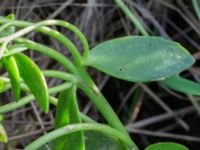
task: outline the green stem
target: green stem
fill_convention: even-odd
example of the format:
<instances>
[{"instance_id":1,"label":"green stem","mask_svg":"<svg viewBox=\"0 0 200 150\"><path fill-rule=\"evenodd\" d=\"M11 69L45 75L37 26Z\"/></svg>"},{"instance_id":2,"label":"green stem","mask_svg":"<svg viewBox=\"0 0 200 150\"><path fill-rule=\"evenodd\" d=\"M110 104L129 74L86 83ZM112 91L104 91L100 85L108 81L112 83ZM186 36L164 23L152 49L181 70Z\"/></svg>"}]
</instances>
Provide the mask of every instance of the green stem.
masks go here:
<instances>
[{"instance_id":1,"label":"green stem","mask_svg":"<svg viewBox=\"0 0 200 150\"><path fill-rule=\"evenodd\" d=\"M43 73L45 77L53 77L67 81L71 81L71 83L76 83L73 81L76 81L75 77L72 75L71 74L58 71L54 70L43 70L42 73ZM95 123L97 122L87 116L81 113L80 114L80 115L83 121L91 123ZM55 98L50 96L50 103L51 103L56 106L57 106L57 101L59 101ZM10 83L10 80L7 78L0 77L0 81L1 81L8 84ZM29 90L27 86L22 83L21 86L22 90L30 92L29 91ZM17 104L14 102L6 106L8 106L12 108L16 108L18 106L13 106ZM25 105L27 103L25 102L20 103L24 105L17 105L21 107ZM1 108L2 108L4 107L0 106L0 113L5 113L8 111L1 112ZM19 101L26 101L26 98L23 98ZM9 110L10 112L10 109L5 109L5 108L2 110ZM34 100L33 98L32 101ZM53 92L52 94L54 94Z\"/></svg>"},{"instance_id":2,"label":"green stem","mask_svg":"<svg viewBox=\"0 0 200 150\"><path fill-rule=\"evenodd\" d=\"M196 110L198 114L199 116L200 114L200 106L196 99L195 99L193 95L189 94L187 94L187 96L193 105Z\"/></svg>"},{"instance_id":3,"label":"green stem","mask_svg":"<svg viewBox=\"0 0 200 150\"><path fill-rule=\"evenodd\" d=\"M44 21L43 21L30 25L25 28L18 31L17 32L5 37L0 38L0 43L3 43L2 50L1 48L2 51L7 48L6 47L7 44L15 39L24 35L43 26L56 25L60 25L64 26L68 28L70 26L72 26L70 24L63 21L57 20L46 20ZM74 54L74 58L76 62L76 63L81 64L82 59L77 49L73 49L72 53ZM60 38L57 34L53 34L54 37L58 37L59 40L63 38L61 36ZM45 32L49 32L46 28Z\"/></svg>"},{"instance_id":4,"label":"green stem","mask_svg":"<svg viewBox=\"0 0 200 150\"><path fill-rule=\"evenodd\" d=\"M19 102L14 102L1 106L0 107L0 114L3 113L10 111L11 111L18 108L23 106L33 101L34 100L34 96L32 95L28 95L30 96L27 96L23 98L20 99ZM69 88L74 84L71 83L66 83L50 88L48 91L49 94L55 94L55 93L63 91Z\"/></svg>"},{"instance_id":5,"label":"green stem","mask_svg":"<svg viewBox=\"0 0 200 150\"><path fill-rule=\"evenodd\" d=\"M1 32L7 28L13 25L13 23L9 23L11 22L5 24L0 26L0 32ZM4 36L4 35L3 34L3 36Z\"/></svg>"},{"instance_id":6,"label":"green stem","mask_svg":"<svg viewBox=\"0 0 200 150\"><path fill-rule=\"evenodd\" d=\"M48 20L33 24L34 23L23 21L9 19L2 17L0 17L0 23L13 23L11 24L20 27L25 27L29 26L28 29L24 30L23 32L29 30L36 28L36 30L42 33L46 34L55 38L61 42L72 54L73 58L77 64L80 64L82 59L77 48L76 47L69 39L59 32L50 28L42 26L45 24L49 25L54 24L59 25L68 29L72 31L78 36L81 41L83 45L84 53L84 57L86 58L88 57L89 49L88 43L86 39L82 33L81 34L80 30L73 25L67 22L60 20ZM19 32L17 33L19 36ZM1 40L5 40L7 39L3 39ZM22 31L21 32L20 34L22 34ZM15 35L16 37L16 32ZM9 37L4 37L7 38Z\"/></svg>"},{"instance_id":7,"label":"green stem","mask_svg":"<svg viewBox=\"0 0 200 150\"><path fill-rule=\"evenodd\" d=\"M198 1L200 0L192 0L192 3L197 16L200 22L200 3Z\"/></svg>"},{"instance_id":8,"label":"green stem","mask_svg":"<svg viewBox=\"0 0 200 150\"><path fill-rule=\"evenodd\" d=\"M45 77L51 77L61 79L67 81L69 81L74 84L78 81L75 80L77 80L74 75L67 73L59 71L53 70L45 70L41 72L43 73Z\"/></svg>"},{"instance_id":9,"label":"green stem","mask_svg":"<svg viewBox=\"0 0 200 150\"><path fill-rule=\"evenodd\" d=\"M115 113L112 108L104 97L100 92L83 67L75 68L71 62L59 53L58 53L51 49L47 47L40 44L34 43L36 42L32 42L29 40L19 39L15 41L17 41L22 43L29 48L44 53L49 56L55 59L62 64L68 69L72 72L75 73L78 78L79 80L80 78L79 84L79 88L81 88L90 98L97 108L102 114L110 125L121 132L125 135L127 136L125 137L131 141L131 147L133 147L137 150L138 149L136 145L132 142L131 139L128 134L123 125ZM15 34L14 35L11 39L8 38L3 40L5 40L8 41L19 36L32 29L34 27L30 28L32 27L28 28L25 28L27 29L22 31L24 32L19 32ZM44 32L44 33L48 33L46 29ZM37 29L39 30L43 27L41 27ZM0 22L2 21L0 17Z\"/></svg>"},{"instance_id":10,"label":"green stem","mask_svg":"<svg viewBox=\"0 0 200 150\"><path fill-rule=\"evenodd\" d=\"M63 136L67 134L73 133L79 131L98 131L111 136L111 137L120 139L124 144L130 147L132 147L132 143L129 138L120 132L115 129L112 128L106 125L100 124L94 123L96 124L88 123L80 123L78 124L72 124L55 130L45 135L44 135L33 142L27 146L24 150L35 150L42 146L43 145L59 137ZM133 150L135 150L134 148Z\"/></svg>"},{"instance_id":11,"label":"green stem","mask_svg":"<svg viewBox=\"0 0 200 150\"><path fill-rule=\"evenodd\" d=\"M127 16L131 21L138 29L143 35L147 36L149 35L145 28L143 26L137 18L126 5L123 1L124 0L115 0L115 2Z\"/></svg>"},{"instance_id":12,"label":"green stem","mask_svg":"<svg viewBox=\"0 0 200 150\"><path fill-rule=\"evenodd\" d=\"M19 39L15 39L16 42L22 44L28 48L42 53L49 56L50 57L54 59L61 64L67 69L71 72L76 72L76 68L75 67L65 56L58 52L53 49L38 43L32 41L27 39L21 38L17 38Z\"/></svg>"},{"instance_id":13,"label":"green stem","mask_svg":"<svg viewBox=\"0 0 200 150\"><path fill-rule=\"evenodd\" d=\"M125 135L131 140L131 139L128 133L114 111L105 98L101 93L98 88L92 80L88 74L85 69L81 68L79 68L79 73L77 73L78 75L79 81L78 86L90 99L97 108L101 113L104 117L110 126L118 130L124 134ZM135 150L139 150L134 142L132 142L132 147L136 148L135 149Z\"/></svg>"},{"instance_id":14,"label":"green stem","mask_svg":"<svg viewBox=\"0 0 200 150\"><path fill-rule=\"evenodd\" d=\"M6 57L22 52L28 50L27 47L25 47L21 45L20 46L16 45L11 45L13 46L9 46L8 49L9 51L5 53L4 53L2 57ZM17 47L16 48L16 46L17 46Z\"/></svg>"}]
</instances>

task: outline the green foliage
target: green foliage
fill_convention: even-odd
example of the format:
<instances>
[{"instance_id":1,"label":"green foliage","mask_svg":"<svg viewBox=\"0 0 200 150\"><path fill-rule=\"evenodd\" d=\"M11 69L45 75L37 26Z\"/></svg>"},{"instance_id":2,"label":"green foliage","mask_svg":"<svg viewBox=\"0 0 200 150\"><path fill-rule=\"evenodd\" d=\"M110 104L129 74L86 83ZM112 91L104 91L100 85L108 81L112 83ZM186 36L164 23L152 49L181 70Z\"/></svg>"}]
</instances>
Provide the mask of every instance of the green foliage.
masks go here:
<instances>
[{"instance_id":1,"label":"green foliage","mask_svg":"<svg viewBox=\"0 0 200 150\"><path fill-rule=\"evenodd\" d=\"M12 88L14 96L17 102L19 100L20 96L20 74L18 68L18 67L15 60L13 56L9 56L9 57L4 58L3 62L4 62L5 69L8 71L9 77L11 81Z\"/></svg>"},{"instance_id":2,"label":"green foliage","mask_svg":"<svg viewBox=\"0 0 200 150\"><path fill-rule=\"evenodd\" d=\"M179 76L175 76L168 78L164 80L158 82L161 84L176 91L187 94L195 95L200 96L200 84L196 83L196 82L185 79Z\"/></svg>"},{"instance_id":3,"label":"green foliage","mask_svg":"<svg viewBox=\"0 0 200 150\"><path fill-rule=\"evenodd\" d=\"M163 143L159 143L153 144L151 145L144 149L147 150L189 150L189 149L182 145L176 143L168 142L161 142Z\"/></svg>"},{"instance_id":4,"label":"green foliage","mask_svg":"<svg viewBox=\"0 0 200 150\"><path fill-rule=\"evenodd\" d=\"M3 57L0 61L4 66L9 75L9 79L4 77L0 77L0 93L4 92L12 86L12 90L17 101L20 97L20 81L21 81L21 90L30 91L27 97L23 98L17 103L13 103L3 106L5 113L13 109L24 105L31 101L30 99L34 97L43 111L48 112L49 108L49 101L56 105L56 98L48 95L54 93L60 93L57 104L55 120L55 130L37 139L25 148L25 150L34 150L38 148L45 149L41 146L47 143L56 150L84 150L85 148L91 150L126 150L131 148L135 150L139 150L128 134L123 125L105 98L92 80L87 71L87 66L93 67L105 73L117 78L133 82L147 82L159 80L159 83L177 91L194 95L199 95L200 87L198 83L181 78L178 74L192 65L194 60L190 53L178 43L164 39L160 37L146 36L132 36L111 40L98 45L89 52L87 41L83 34L73 25L67 22L60 20L47 20L36 23L15 20L13 14L5 18L0 16L0 56ZM38 66L27 56L21 53L28 49L35 50L51 57L65 67L70 74L50 70L45 72L46 76L62 79L68 86L64 86L54 87L48 90L45 79ZM76 97L77 97L77 88L79 88L87 95L103 116L110 126L96 123L92 120L91 123L82 123ZM54 38L63 44L71 53L73 58L73 62L58 52L53 49L25 38L19 38L33 30L38 31ZM66 37L57 31L47 27L49 25L58 25L66 28L74 32L83 44L84 51L82 56L76 46ZM189 150L180 144L168 143L163 143L153 144L144 150ZM144 28L130 12L125 10L127 8L121 0L115 1L132 20L144 35L148 35ZM7 137L5 130L0 123L0 141L7 142ZM15 26L23 29L14 33ZM100 132L87 132L84 137L84 133L89 130L98 131ZM87 119L88 122L93 119ZM23 80L20 80L20 76Z\"/></svg>"},{"instance_id":5,"label":"green foliage","mask_svg":"<svg viewBox=\"0 0 200 150\"><path fill-rule=\"evenodd\" d=\"M77 123L81 123L77 101L76 96L76 88L77 87L73 86L71 88L62 92L61 93L58 99L58 102L56 110L55 127L55 128L59 128L65 126L69 124ZM57 150L71 150L72 146L73 148L73 150L84 150L85 148L84 142L83 133L82 131L76 133L67 135L57 139L55 142L55 146L54 149Z\"/></svg>"},{"instance_id":6,"label":"green foliage","mask_svg":"<svg viewBox=\"0 0 200 150\"><path fill-rule=\"evenodd\" d=\"M91 66L112 76L129 81L138 82L143 82L155 80L159 80L170 76L178 74L193 64L194 60L192 56L180 45L178 43L166 40L160 37L131 36L129 37L121 38L108 41L101 44L91 50L89 55L89 59L87 65Z\"/></svg>"},{"instance_id":7,"label":"green foliage","mask_svg":"<svg viewBox=\"0 0 200 150\"><path fill-rule=\"evenodd\" d=\"M1 77L0 80L0 94L3 89L4 87L4 81Z\"/></svg>"},{"instance_id":8,"label":"green foliage","mask_svg":"<svg viewBox=\"0 0 200 150\"><path fill-rule=\"evenodd\" d=\"M27 85L35 97L38 103L44 112L48 112L49 108L49 99L48 95L46 82L44 77L37 65L28 57L26 55L19 53L21 54L15 54L14 57L17 63L17 64L20 74L24 81Z\"/></svg>"},{"instance_id":9,"label":"green foliage","mask_svg":"<svg viewBox=\"0 0 200 150\"><path fill-rule=\"evenodd\" d=\"M2 124L0 122L0 142L2 142L6 143L8 140L8 138L5 130Z\"/></svg>"},{"instance_id":10,"label":"green foliage","mask_svg":"<svg viewBox=\"0 0 200 150\"><path fill-rule=\"evenodd\" d=\"M6 24L3 26L4 25L0 26L0 38L3 37L11 35L13 32L14 34L15 28L15 26L8 26L7 28L8 23L6 26ZM5 18L11 19L15 19L15 15L14 14L10 14ZM1 28L3 27L3 29L1 32Z\"/></svg>"},{"instance_id":11,"label":"green foliage","mask_svg":"<svg viewBox=\"0 0 200 150\"><path fill-rule=\"evenodd\" d=\"M103 134L98 132L86 132L85 134L86 150L125 150L125 148L121 142L110 138Z\"/></svg>"}]
</instances>

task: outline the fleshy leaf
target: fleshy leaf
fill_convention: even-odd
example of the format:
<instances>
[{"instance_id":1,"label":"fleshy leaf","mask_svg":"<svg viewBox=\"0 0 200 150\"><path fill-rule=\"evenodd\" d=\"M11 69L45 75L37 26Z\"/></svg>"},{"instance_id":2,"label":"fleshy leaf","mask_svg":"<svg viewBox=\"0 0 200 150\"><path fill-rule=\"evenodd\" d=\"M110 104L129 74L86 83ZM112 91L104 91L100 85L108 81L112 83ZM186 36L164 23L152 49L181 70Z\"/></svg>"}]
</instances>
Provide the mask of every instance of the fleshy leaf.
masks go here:
<instances>
[{"instance_id":1,"label":"fleshy leaf","mask_svg":"<svg viewBox=\"0 0 200 150\"><path fill-rule=\"evenodd\" d=\"M0 124L0 142L2 142L6 143L8 140L8 138L5 130L2 124Z\"/></svg>"},{"instance_id":2,"label":"fleshy leaf","mask_svg":"<svg viewBox=\"0 0 200 150\"><path fill-rule=\"evenodd\" d=\"M18 66L18 67L20 74L24 81L27 85L31 91L35 98L38 103L44 112L48 112L49 108L49 101L47 87L45 79L43 75L38 67L30 58L25 55L21 53L17 54L15 54L14 57Z\"/></svg>"},{"instance_id":3,"label":"fleshy leaf","mask_svg":"<svg viewBox=\"0 0 200 150\"><path fill-rule=\"evenodd\" d=\"M3 59L3 60L5 68L7 71L8 72L12 87L13 94L17 102L19 100L20 96L20 74L18 68L18 67L15 60L13 56L10 56Z\"/></svg>"},{"instance_id":4,"label":"fleshy leaf","mask_svg":"<svg viewBox=\"0 0 200 150\"><path fill-rule=\"evenodd\" d=\"M178 74L189 67L194 63L194 59L186 49L179 44L175 42L170 41L160 37L146 36L130 36L128 37L120 38L108 41L101 44L92 49L89 54L88 60L86 63L86 65L93 67L110 75L124 80L136 82L145 82L154 80L158 80L174 75Z\"/></svg>"},{"instance_id":5,"label":"fleshy leaf","mask_svg":"<svg viewBox=\"0 0 200 150\"><path fill-rule=\"evenodd\" d=\"M179 76L175 76L171 77L161 81L159 81L160 84L165 85L165 86L174 90L180 92L187 94L196 95L196 96L200 96L200 84L196 83L196 82L185 79Z\"/></svg>"},{"instance_id":6,"label":"fleshy leaf","mask_svg":"<svg viewBox=\"0 0 200 150\"><path fill-rule=\"evenodd\" d=\"M169 142L162 142L160 143L156 143L151 145L144 149L147 150L190 150L188 148L180 144Z\"/></svg>"},{"instance_id":7,"label":"fleshy leaf","mask_svg":"<svg viewBox=\"0 0 200 150\"><path fill-rule=\"evenodd\" d=\"M68 124L79 123L81 122L81 119L79 115L79 111L76 96L76 88L74 85L73 87L69 89L62 92L61 93L58 99L58 102L56 110L55 127L55 128L59 128L68 125ZM83 136L83 132L77 132L70 135L67 135L57 139L58 140L55 140L56 143L54 149L57 150L71 150L73 146L73 150L84 150L85 148L84 140Z\"/></svg>"}]
</instances>

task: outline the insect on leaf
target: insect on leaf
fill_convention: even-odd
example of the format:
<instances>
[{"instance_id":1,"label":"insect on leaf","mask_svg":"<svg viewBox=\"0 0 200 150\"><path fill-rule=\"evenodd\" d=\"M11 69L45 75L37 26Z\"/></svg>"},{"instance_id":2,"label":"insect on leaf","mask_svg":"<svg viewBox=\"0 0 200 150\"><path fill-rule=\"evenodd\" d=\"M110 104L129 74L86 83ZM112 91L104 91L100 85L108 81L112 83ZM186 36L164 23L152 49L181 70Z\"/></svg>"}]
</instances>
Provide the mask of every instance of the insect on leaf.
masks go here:
<instances>
[{"instance_id":1,"label":"insect on leaf","mask_svg":"<svg viewBox=\"0 0 200 150\"><path fill-rule=\"evenodd\" d=\"M161 81L159 81L160 84L172 89L176 91L181 92L186 94L197 95L195 96L200 96L200 84L196 83L196 82L185 79L179 76L174 76L172 77L171 77Z\"/></svg>"},{"instance_id":2,"label":"insect on leaf","mask_svg":"<svg viewBox=\"0 0 200 150\"><path fill-rule=\"evenodd\" d=\"M175 42L170 41L160 37L146 36L130 36L128 37L120 38L108 41L96 46L90 51L88 59L86 65L93 67L101 71L117 78L129 81L136 82L146 82L154 80L158 80L174 75L178 74L189 67L194 63L194 59L186 49L179 44Z\"/></svg>"},{"instance_id":3,"label":"insect on leaf","mask_svg":"<svg viewBox=\"0 0 200 150\"><path fill-rule=\"evenodd\" d=\"M156 143L151 145L144 149L147 150L190 150L188 148L180 144L169 142L162 142L160 143Z\"/></svg>"},{"instance_id":4,"label":"insect on leaf","mask_svg":"<svg viewBox=\"0 0 200 150\"><path fill-rule=\"evenodd\" d=\"M24 81L27 85L34 96L36 100L44 112L48 112L49 108L49 101L47 87L45 79L43 75L38 67L30 58L25 55L21 53L17 53L19 54L15 54L14 57L17 63L20 74Z\"/></svg>"},{"instance_id":5,"label":"insect on leaf","mask_svg":"<svg viewBox=\"0 0 200 150\"><path fill-rule=\"evenodd\" d=\"M76 96L76 88L74 85L73 87L60 93L56 110L55 127L55 128L59 128L70 124L76 123L80 123L81 121L79 113L79 111ZM84 150L85 148L84 140L82 131L74 133L73 134L64 136L55 140L56 144L54 149L57 150L72 150L72 146L73 148L73 150Z\"/></svg>"}]
</instances>

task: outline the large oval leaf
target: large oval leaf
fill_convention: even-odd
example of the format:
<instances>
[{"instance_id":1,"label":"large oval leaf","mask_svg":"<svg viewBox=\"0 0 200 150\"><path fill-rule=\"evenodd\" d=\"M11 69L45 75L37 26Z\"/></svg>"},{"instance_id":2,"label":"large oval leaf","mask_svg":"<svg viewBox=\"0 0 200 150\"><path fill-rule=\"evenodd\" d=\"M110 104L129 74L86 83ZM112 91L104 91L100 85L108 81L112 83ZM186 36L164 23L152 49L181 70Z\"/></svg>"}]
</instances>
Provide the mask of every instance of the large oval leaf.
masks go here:
<instances>
[{"instance_id":1,"label":"large oval leaf","mask_svg":"<svg viewBox=\"0 0 200 150\"><path fill-rule=\"evenodd\" d=\"M147 150L190 150L188 148L180 144L169 142L162 142L160 143L156 143L151 145L144 149Z\"/></svg>"},{"instance_id":2,"label":"large oval leaf","mask_svg":"<svg viewBox=\"0 0 200 150\"><path fill-rule=\"evenodd\" d=\"M10 57L7 57L3 59L5 67L5 68L7 71L8 72L12 87L13 94L17 102L19 100L20 96L20 74L18 68L18 67L15 60L13 56L8 56Z\"/></svg>"},{"instance_id":3,"label":"large oval leaf","mask_svg":"<svg viewBox=\"0 0 200 150\"><path fill-rule=\"evenodd\" d=\"M44 77L37 65L28 57L25 55L21 53L17 54L15 54L14 57L17 63L17 64L20 74L24 81L27 85L31 91L35 98L38 103L41 107L44 112L48 112L49 108L49 102L47 88L46 82Z\"/></svg>"},{"instance_id":4,"label":"large oval leaf","mask_svg":"<svg viewBox=\"0 0 200 150\"><path fill-rule=\"evenodd\" d=\"M169 41L163 38L159 37L131 36L112 40L103 43L94 48L90 51L88 61L86 65L93 67L110 75L118 78L130 81L137 82L144 82L153 80L157 80L168 77L172 75L178 74L189 67L195 62L193 58L186 49L185 49L179 44L175 42Z\"/></svg>"},{"instance_id":5,"label":"large oval leaf","mask_svg":"<svg viewBox=\"0 0 200 150\"><path fill-rule=\"evenodd\" d=\"M171 77L161 81L159 81L160 84L165 85L165 86L174 90L180 92L187 94L196 95L196 96L200 96L200 84L196 83L196 82L185 79L179 76L175 76Z\"/></svg>"},{"instance_id":6,"label":"large oval leaf","mask_svg":"<svg viewBox=\"0 0 200 150\"><path fill-rule=\"evenodd\" d=\"M55 127L55 128L59 128L70 124L76 123L80 123L81 121L80 115L79 114L79 110L76 97L76 88L74 85L73 87L64 91L60 93L56 110ZM57 150L84 150L85 148L84 140L82 131L71 134L67 135L66 135L55 140L55 145L54 149Z\"/></svg>"}]
</instances>

